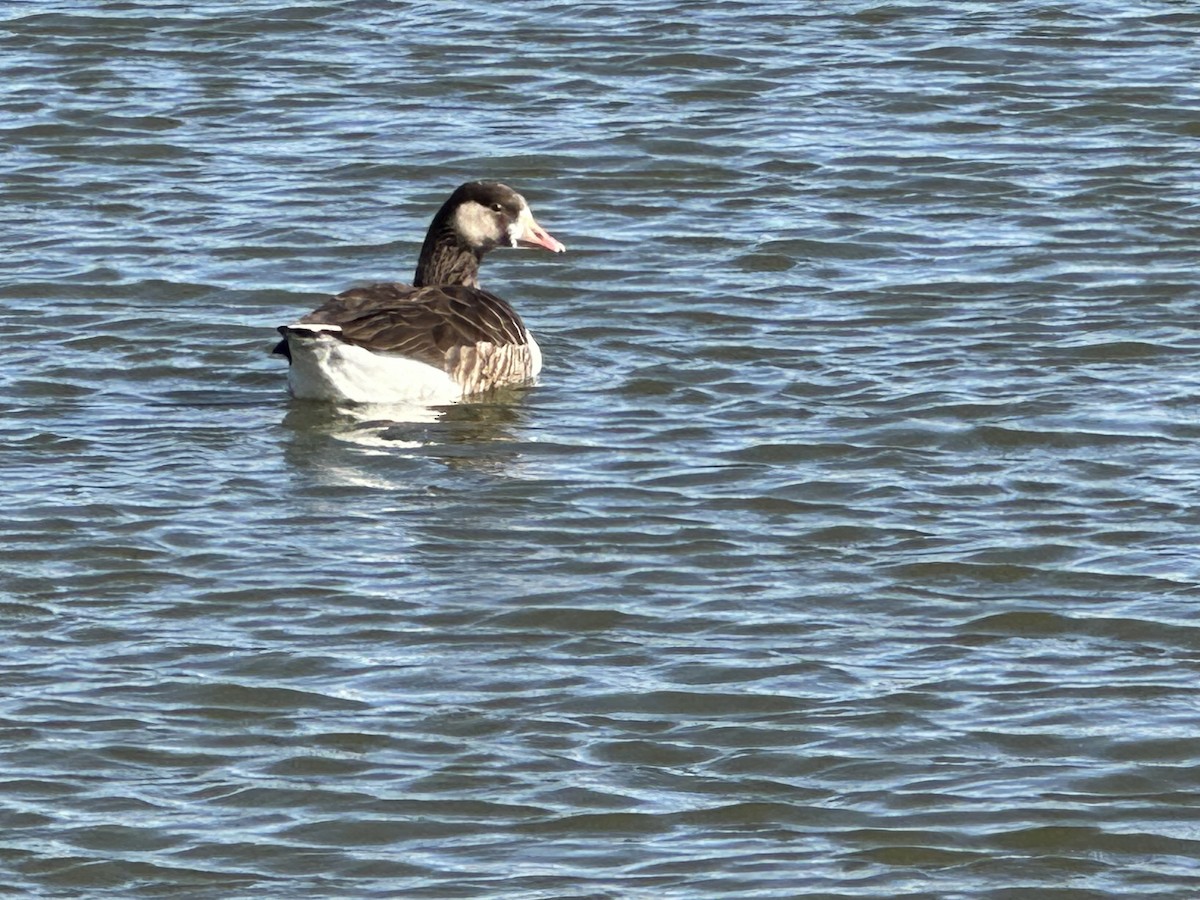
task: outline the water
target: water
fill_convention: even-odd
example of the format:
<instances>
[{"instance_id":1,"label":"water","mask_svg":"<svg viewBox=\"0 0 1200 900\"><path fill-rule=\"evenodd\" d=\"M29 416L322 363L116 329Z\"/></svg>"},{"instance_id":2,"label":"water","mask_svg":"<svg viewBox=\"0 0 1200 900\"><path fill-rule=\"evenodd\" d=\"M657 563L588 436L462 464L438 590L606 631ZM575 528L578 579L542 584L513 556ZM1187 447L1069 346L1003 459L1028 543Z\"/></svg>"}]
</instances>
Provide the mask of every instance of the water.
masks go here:
<instances>
[{"instance_id":1,"label":"water","mask_svg":"<svg viewBox=\"0 0 1200 900\"><path fill-rule=\"evenodd\" d=\"M0 882L6 895L48 897L776 898L1176 898L1200 893L1198 701L1200 554L1196 304L1199 15L1190 3L678 3L131 3L0 5L0 222L8 251L0 261L3 648L0 653ZM272 329L353 283L409 276L428 217L455 184L484 176L516 185L568 254L493 254L482 276L525 315L547 357L538 387L426 415L290 403Z\"/></svg>"}]
</instances>

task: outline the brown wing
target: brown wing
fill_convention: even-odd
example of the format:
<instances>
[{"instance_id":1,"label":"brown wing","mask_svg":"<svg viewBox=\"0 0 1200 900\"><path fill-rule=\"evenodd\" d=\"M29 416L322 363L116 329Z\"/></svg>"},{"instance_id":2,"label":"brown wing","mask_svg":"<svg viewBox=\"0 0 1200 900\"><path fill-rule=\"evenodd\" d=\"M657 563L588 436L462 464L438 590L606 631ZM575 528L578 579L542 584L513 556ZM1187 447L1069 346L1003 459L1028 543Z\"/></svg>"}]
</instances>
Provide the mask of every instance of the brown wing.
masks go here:
<instances>
[{"instance_id":1,"label":"brown wing","mask_svg":"<svg viewBox=\"0 0 1200 900\"><path fill-rule=\"evenodd\" d=\"M333 297L322 306L300 319L297 324L332 324L342 328L336 336L346 342L374 351L400 354L448 370L465 350L481 344L490 344L496 347L525 344L526 339L524 325L515 311L502 299L481 289L457 285L415 287L393 283L383 283L353 289Z\"/></svg>"}]
</instances>

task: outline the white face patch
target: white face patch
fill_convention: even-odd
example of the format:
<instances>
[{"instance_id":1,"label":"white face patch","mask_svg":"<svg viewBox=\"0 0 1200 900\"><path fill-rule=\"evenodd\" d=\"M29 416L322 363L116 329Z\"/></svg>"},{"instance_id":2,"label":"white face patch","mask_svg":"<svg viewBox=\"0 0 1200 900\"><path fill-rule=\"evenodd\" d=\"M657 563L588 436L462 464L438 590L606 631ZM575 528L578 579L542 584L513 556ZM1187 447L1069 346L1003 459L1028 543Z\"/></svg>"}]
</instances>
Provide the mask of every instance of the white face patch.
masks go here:
<instances>
[{"instance_id":1,"label":"white face patch","mask_svg":"<svg viewBox=\"0 0 1200 900\"><path fill-rule=\"evenodd\" d=\"M565 246L546 232L535 220L528 206L522 199L518 218L509 229L509 236L514 247L539 248L556 252L565 252Z\"/></svg>"},{"instance_id":2,"label":"white face patch","mask_svg":"<svg viewBox=\"0 0 1200 900\"><path fill-rule=\"evenodd\" d=\"M520 210L517 218L508 228L509 245L515 248L519 246L519 242L528 238L528 223L533 221L531 211L523 198L518 197L520 204Z\"/></svg>"},{"instance_id":3,"label":"white face patch","mask_svg":"<svg viewBox=\"0 0 1200 900\"><path fill-rule=\"evenodd\" d=\"M455 229L469 245L478 247L493 245L502 242L505 236L499 229L494 213L476 201L469 201L459 206L455 213Z\"/></svg>"}]
</instances>

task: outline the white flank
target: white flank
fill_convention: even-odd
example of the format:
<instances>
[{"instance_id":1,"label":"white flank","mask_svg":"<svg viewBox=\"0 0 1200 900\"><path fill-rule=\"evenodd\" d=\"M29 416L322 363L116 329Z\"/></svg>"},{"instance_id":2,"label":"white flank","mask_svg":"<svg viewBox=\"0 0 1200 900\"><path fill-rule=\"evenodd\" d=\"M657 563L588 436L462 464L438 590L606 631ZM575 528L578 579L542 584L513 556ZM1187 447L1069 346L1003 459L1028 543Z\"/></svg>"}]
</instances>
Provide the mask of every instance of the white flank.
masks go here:
<instances>
[{"instance_id":1,"label":"white flank","mask_svg":"<svg viewBox=\"0 0 1200 900\"><path fill-rule=\"evenodd\" d=\"M291 332L287 336L292 359L289 371L289 388L294 396L301 399L362 403L441 405L452 403L462 398L462 390L445 371L406 357L372 352L318 332L339 329L305 324L306 333Z\"/></svg>"},{"instance_id":2,"label":"white flank","mask_svg":"<svg viewBox=\"0 0 1200 900\"><path fill-rule=\"evenodd\" d=\"M542 355L538 344L531 333L526 328L525 333L526 341L528 345L530 354L530 370L529 374L530 378L537 376L541 371L543 362Z\"/></svg>"}]
</instances>

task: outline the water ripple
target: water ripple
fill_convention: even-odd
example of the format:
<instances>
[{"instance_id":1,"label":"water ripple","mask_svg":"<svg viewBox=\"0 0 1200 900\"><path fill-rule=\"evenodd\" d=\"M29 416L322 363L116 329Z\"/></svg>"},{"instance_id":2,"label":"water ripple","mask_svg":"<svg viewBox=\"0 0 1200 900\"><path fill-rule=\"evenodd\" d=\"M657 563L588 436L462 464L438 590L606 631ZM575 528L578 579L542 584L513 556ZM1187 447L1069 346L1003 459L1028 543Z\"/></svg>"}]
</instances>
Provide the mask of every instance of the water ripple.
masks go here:
<instances>
[{"instance_id":1,"label":"water ripple","mask_svg":"<svg viewBox=\"0 0 1200 900\"><path fill-rule=\"evenodd\" d=\"M5 514L0 523L4 699L0 706L0 853L12 891L39 896L679 897L1169 897L1196 894L1193 597L1197 595L1194 285L1197 14L1169 2L1088 5L832 2L798 15L753 4L607 3L207 3L18 4L0 13L5 77L0 217L9 251L0 263ZM554 259L495 254L484 276L527 317L547 356L541 385L446 410L326 409L287 401L281 362L268 356L274 326L351 283L408 277L430 211L459 180L496 176L517 185L573 252Z\"/></svg>"}]
</instances>

